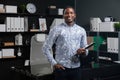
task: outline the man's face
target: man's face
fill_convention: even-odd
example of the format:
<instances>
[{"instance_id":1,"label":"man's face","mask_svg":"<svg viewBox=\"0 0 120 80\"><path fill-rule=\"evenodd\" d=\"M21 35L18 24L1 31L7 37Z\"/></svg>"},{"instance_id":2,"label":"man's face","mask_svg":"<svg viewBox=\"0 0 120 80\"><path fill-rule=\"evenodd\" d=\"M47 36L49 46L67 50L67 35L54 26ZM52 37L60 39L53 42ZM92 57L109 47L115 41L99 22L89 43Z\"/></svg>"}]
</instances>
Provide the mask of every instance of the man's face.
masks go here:
<instances>
[{"instance_id":1,"label":"man's face","mask_svg":"<svg viewBox=\"0 0 120 80\"><path fill-rule=\"evenodd\" d=\"M74 22L74 20L76 17L76 15L73 9L74 8L68 8L66 9L65 9L63 17L64 17L66 23L69 23L67 24Z\"/></svg>"}]
</instances>

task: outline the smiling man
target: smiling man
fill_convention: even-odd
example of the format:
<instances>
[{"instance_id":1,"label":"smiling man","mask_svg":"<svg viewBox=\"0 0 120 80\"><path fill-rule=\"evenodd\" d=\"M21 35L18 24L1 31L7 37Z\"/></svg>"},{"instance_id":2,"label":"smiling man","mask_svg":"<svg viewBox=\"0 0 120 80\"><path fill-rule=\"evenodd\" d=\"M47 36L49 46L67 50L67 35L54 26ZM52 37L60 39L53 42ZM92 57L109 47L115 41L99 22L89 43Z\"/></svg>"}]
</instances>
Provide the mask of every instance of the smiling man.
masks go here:
<instances>
[{"instance_id":1,"label":"smiling man","mask_svg":"<svg viewBox=\"0 0 120 80\"><path fill-rule=\"evenodd\" d=\"M43 46L43 52L46 56L48 60L53 66L54 68L55 80L80 80L80 75L81 77L79 70L80 72L80 63L79 56L80 54L84 54L87 55L88 53L88 51L83 48L87 46L87 42L86 33L85 29L75 23L76 14L74 9L71 7L69 6L65 8L63 12L63 17L65 21L66 22L59 24L61 25L58 25L52 29L51 29L49 34ZM51 53L52 47L54 43L56 46L55 54L55 58L54 59Z\"/></svg>"}]
</instances>

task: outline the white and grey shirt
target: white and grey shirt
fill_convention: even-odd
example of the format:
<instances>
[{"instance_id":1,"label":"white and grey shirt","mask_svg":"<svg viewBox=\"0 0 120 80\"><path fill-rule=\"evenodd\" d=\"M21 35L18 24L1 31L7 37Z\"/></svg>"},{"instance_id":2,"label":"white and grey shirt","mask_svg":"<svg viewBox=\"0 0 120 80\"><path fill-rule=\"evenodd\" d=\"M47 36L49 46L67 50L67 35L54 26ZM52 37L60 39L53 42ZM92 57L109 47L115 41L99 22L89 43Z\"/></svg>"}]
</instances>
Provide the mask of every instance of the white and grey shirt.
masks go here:
<instances>
[{"instance_id":1,"label":"white and grey shirt","mask_svg":"<svg viewBox=\"0 0 120 80\"><path fill-rule=\"evenodd\" d=\"M71 68L75 68L80 67L80 61L76 62L72 61L71 59L76 53L79 48L83 48L87 46L87 40L86 31L82 27L77 25L77 24L72 25L74 26L69 26L65 23L63 23L59 25L50 30L50 32L43 46L43 53L47 56L48 60L52 65L59 64L63 65L64 67ZM51 51L53 44L56 44L55 58L54 60L52 53L51 55ZM86 50L87 53L85 54L88 54L88 50Z\"/></svg>"}]
</instances>

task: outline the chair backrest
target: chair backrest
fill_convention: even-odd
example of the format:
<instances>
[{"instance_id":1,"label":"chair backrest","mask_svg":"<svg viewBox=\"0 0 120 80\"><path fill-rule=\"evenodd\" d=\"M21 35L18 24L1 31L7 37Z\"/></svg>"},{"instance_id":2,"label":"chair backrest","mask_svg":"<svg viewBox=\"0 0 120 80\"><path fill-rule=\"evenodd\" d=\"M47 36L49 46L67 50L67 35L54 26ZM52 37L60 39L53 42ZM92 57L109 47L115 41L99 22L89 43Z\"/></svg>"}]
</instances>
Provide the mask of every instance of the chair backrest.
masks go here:
<instances>
[{"instance_id":1,"label":"chair backrest","mask_svg":"<svg viewBox=\"0 0 120 80\"><path fill-rule=\"evenodd\" d=\"M44 39L46 35L44 34L38 34L34 35L31 39L31 44L30 55L30 59L31 73L37 76L40 76L50 74L53 72L53 68L52 67L45 56L42 51L42 47L45 39Z\"/></svg>"}]
</instances>

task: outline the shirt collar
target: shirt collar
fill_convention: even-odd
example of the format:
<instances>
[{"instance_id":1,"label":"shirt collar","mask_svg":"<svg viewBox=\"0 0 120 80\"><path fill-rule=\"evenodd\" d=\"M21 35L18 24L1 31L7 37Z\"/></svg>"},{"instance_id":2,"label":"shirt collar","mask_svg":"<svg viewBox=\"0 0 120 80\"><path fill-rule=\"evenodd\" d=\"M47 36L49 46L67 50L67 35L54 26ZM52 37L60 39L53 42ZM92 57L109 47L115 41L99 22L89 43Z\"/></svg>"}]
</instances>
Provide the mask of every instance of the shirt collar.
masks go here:
<instances>
[{"instance_id":1,"label":"shirt collar","mask_svg":"<svg viewBox=\"0 0 120 80\"><path fill-rule=\"evenodd\" d=\"M70 26L64 22L63 24L67 27L74 27L75 25L75 21L73 25L74 26Z\"/></svg>"}]
</instances>

